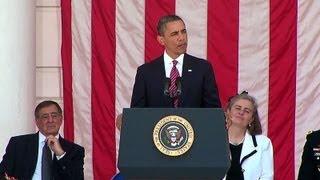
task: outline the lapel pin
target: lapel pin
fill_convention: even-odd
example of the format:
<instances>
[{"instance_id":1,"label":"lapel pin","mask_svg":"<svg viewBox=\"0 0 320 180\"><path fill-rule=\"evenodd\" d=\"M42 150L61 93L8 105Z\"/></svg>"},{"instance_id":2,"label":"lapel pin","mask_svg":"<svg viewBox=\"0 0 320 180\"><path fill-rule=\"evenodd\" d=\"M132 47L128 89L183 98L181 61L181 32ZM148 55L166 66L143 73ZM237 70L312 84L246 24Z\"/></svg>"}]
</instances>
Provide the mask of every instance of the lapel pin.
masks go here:
<instances>
[{"instance_id":1,"label":"lapel pin","mask_svg":"<svg viewBox=\"0 0 320 180\"><path fill-rule=\"evenodd\" d=\"M188 72L192 72L192 69L188 69Z\"/></svg>"}]
</instances>

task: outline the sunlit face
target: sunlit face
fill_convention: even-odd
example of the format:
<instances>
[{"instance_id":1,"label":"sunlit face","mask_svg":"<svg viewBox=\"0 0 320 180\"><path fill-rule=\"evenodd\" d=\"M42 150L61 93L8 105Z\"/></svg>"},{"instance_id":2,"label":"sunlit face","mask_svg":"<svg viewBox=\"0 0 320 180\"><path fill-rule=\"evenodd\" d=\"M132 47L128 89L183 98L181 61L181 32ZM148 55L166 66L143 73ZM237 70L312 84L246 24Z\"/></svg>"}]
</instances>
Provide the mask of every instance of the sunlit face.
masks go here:
<instances>
[{"instance_id":1,"label":"sunlit face","mask_svg":"<svg viewBox=\"0 0 320 180\"><path fill-rule=\"evenodd\" d=\"M178 57L180 55L186 53L187 45L187 33L185 25L182 20L177 20L179 21L175 21L167 23L165 27L164 34L157 37L158 41L161 45L165 46L166 51L169 56L174 59Z\"/></svg>"},{"instance_id":2,"label":"sunlit face","mask_svg":"<svg viewBox=\"0 0 320 180\"><path fill-rule=\"evenodd\" d=\"M36 119L36 124L42 134L46 136L53 135L57 135L60 127L62 123L62 114L59 113L57 107L54 105L50 105L50 106L40 109L38 116Z\"/></svg>"},{"instance_id":3,"label":"sunlit face","mask_svg":"<svg viewBox=\"0 0 320 180\"><path fill-rule=\"evenodd\" d=\"M240 99L236 101L231 108L231 110L227 110L227 114L228 118L231 122L231 126L236 126L242 128L247 128L250 122L251 123L253 120L253 108L254 110L253 104L248 100L244 99Z\"/></svg>"}]
</instances>

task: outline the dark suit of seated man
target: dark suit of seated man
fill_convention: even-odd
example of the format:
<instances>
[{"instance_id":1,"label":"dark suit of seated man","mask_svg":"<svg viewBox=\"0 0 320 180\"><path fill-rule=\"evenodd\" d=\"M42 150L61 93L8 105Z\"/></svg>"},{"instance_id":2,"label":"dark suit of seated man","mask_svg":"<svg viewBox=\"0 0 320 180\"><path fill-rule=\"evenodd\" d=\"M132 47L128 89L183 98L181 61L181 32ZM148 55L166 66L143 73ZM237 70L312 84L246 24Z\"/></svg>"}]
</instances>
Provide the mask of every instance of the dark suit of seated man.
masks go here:
<instances>
[{"instance_id":1,"label":"dark suit of seated man","mask_svg":"<svg viewBox=\"0 0 320 180\"><path fill-rule=\"evenodd\" d=\"M164 54L151 62L143 65L138 68L135 80L131 102L131 107L188 107L192 108L203 107L212 108L221 106L218 91L213 72L212 67L208 61L192 56L186 53L187 45L187 31L184 22L179 16L173 15L167 15L169 16L164 16L159 20L157 28L158 32L157 41L165 47Z\"/></svg>"},{"instance_id":2,"label":"dark suit of seated man","mask_svg":"<svg viewBox=\"0 0 320 180\"><path fill-rule=\"evenodd\" d=\"M84 179L83 173L84 157L84 148L74 143L68 141L61 137L58 132L62 123L62 111L59 105L53 101L43 101L35 108L35 121L38 128L39 128L39 133L16 136L11 138L7 146L5 154L1 163L0 164L0 177L4 177L6 176L13 177L17 179L38 179L73 180Z\"/></svg>"},{"instance_id":3,"label":"dark suit of seated man","mask_svg":"<svg viewBox=\"0 0 320 180\"><path fill-rule=\"evenodd\" d=\"M320 178L320 130L311 133L307 135L307 140L305 144L302 156L302 160L301 165L299 171L298 180L319 180Z\"/></svg>"}]
</instances>

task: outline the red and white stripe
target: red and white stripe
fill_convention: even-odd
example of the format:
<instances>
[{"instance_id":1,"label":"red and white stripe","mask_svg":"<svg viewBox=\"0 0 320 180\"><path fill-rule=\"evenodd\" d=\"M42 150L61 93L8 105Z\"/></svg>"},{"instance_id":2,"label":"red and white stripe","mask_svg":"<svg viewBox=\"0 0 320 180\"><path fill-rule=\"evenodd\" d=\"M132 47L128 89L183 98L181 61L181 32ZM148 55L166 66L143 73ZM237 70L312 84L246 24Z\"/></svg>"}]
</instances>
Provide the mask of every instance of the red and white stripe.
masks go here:
<instances>
[{"instance_id":1,"label":"red and white stripe","mask_svg":"<svg viewBox=\"0 0 320 180\"><path fill-rule=\"evenodd\" d=\"M140 65L153 59L163 53L163 49L156 41L156 24L161 15L178 13L185 21L189 40L188 53L199 57L208 59L213 65L221 99L223 106L229 97L242 90L246 90L257 98L264 134L269 136L274 146L275 170L275 179L295 179L299 168L302 149L305 141L305 132L320 128L320 120L317 116L320 110L320 78L320 25L320 2L307 0L250 0L246 1L204 0L149 0L145 1L125 0L108 0L104 1L94 0L62 0L62 54L64 89L65 122L64 126L66 138L70 139L84 146L86 150L85 165L85 179L107 179L116 173L116 164L119 133L115 128L115 117L122 112L122 108L129 107L136 69Z\"/></svg>"}]
</instances>

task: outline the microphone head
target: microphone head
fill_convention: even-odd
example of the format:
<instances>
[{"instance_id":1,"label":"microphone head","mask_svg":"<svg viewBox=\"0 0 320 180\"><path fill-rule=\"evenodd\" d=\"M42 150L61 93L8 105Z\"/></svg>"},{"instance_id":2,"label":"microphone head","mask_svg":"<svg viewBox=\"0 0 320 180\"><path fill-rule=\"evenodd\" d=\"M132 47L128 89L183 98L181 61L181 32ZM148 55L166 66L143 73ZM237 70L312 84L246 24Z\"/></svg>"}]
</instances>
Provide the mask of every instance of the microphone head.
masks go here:
<instances>
[{"instance_id":1,"label":"microphone head","mask_svg":"<svg viewBox=\"0 0 320 180\"><path fill-rule=\"evenodd\" d=\"M164 82L164 95L169 96L170 96L169 87L171 82L170 78L166 78Z\"/></svg>"},{"instance_id":2,"label":"microphone head","mask_svg":"<svg viewBox=\"0 0 320 180\"><path fill-rule=\"evenodd\" d=\"M180 96L181 94L181 90L178 89L176 95L176 96Z\"/></svg>"},{"instance_id":3,"label":"microphone head","mask_svg":"<svg viewBox=\"0 0 320 180\"><path fill-rule=\"evenodd\" d=\"M181 77L177 77L176 81L177 91L176 96L180 96L182 92L181 83Z\"/></svg>"}]
</instances>

